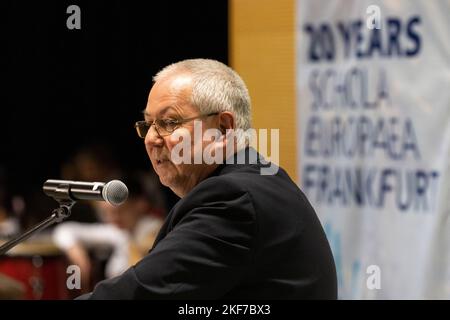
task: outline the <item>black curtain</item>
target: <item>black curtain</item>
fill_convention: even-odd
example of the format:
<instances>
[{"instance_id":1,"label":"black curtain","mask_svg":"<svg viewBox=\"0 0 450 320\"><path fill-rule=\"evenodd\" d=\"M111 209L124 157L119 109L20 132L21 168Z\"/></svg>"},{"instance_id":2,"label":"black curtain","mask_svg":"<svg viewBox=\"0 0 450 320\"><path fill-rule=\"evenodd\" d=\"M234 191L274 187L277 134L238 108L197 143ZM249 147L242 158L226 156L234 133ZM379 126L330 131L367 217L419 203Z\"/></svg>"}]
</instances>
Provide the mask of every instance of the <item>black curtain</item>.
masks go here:
<instances>
[{"instance_id":1,"label":"black curtain","mask_svg":"<svg viewBox=\"0 0 450 320\"><path fill-rule=\"evenodd\" d=\"M7 174L9 187L20 193L30 189L39 190L46 179L59 177L61 164L69 159L80 146L96 141L108 144L113 150L118 161L132 169L143 169L151 167L142 142L137 138L133 126L134 122L141 119L141 111L145 106L152 76L163 66L182 59L198 57L213 58L228 64L228 22L227 1L177 1L173 0L155 1L15 1L0 1L0 75L1 79L0 100L0 126L1 148L0 165ZM69 30L65 24L70 14L66 13L67 7L74 4L81 8L81 30Z\"/></svg>"}]
</instances>

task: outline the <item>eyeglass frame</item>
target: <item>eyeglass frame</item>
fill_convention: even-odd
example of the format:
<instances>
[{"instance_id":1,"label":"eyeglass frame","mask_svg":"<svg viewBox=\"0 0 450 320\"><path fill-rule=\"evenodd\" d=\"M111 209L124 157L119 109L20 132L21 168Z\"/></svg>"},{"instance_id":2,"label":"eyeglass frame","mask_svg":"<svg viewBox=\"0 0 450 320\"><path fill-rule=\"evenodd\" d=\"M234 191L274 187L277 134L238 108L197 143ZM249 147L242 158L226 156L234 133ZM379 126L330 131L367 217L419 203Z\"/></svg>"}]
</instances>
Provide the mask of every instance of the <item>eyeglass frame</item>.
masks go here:
<instances>
[{"instance_id":1,"label":"eyeglass frame","mask_svg":"<svg viewBox=\"0 0 450 320\"><path fill-rule=\"evenodd\" d=\"M155 130L160 137L164 137L170 135L182 125L190 121L202 118L220 114L220 112L211 112L213 113L206 114L202 114L194 117L182 119L170 120L177 123L174 129L166 134L161 134L158 129L158 125L155 123L158 121L164 121L164 119L156 119L151 122L145 120L137 121L134 126L136 130L139 137L145 140L145 136L141 136L139 132L139 127L143 124L147 125L148 127L147 134L153 125L155 126Z\"/></svg>"}]
</instances>

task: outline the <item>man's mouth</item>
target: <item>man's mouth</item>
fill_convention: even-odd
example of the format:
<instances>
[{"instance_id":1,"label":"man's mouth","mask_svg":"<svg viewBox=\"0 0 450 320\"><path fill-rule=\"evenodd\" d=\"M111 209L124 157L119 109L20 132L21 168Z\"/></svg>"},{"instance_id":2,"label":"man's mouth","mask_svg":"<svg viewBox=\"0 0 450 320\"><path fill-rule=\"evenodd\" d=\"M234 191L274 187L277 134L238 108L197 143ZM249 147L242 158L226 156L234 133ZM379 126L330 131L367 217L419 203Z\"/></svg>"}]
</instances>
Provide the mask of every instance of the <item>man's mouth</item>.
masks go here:
<instances>
[{"instance_id":1,"label":"man's mouth","mask_svg":"<svg viewBox=\"0 0 450 320\"><path fill-rule=\"evenodd\" d=\"M169 161L166 159L156 159L157 166L158 165L159 165L163 163Z\"/></svg>"}]
</instances>

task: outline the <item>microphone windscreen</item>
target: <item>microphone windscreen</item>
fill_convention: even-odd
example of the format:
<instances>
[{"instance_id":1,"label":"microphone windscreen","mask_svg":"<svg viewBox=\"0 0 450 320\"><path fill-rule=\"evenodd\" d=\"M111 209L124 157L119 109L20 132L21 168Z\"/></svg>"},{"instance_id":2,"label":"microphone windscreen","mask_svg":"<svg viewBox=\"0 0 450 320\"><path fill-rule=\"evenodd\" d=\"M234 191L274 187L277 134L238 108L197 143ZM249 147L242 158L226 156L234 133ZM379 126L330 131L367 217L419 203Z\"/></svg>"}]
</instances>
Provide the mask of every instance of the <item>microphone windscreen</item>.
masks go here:
<instances>
[{"instance_id":1,"label":"microphone windscreen","mask_svg":"<svg viewBox=\"0 0 450 320\"><path fill-rule=\"evenodd\" d=\"M125 202L128 196L128 189L127 187L122 181L118 180L112 180L105 185L102 191L102 195L105 201L112 205L117 206Z\"/></svg>"}]
</instances>

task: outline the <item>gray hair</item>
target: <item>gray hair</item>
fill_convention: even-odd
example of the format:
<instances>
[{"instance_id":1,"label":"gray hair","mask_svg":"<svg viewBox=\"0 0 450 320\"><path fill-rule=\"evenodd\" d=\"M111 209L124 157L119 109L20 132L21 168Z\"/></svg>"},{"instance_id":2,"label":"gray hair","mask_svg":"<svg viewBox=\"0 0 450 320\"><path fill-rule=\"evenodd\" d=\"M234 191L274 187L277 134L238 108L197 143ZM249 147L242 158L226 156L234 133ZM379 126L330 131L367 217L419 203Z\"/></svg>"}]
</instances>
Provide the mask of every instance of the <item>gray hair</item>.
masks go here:
<instances>
[{"instance_id":1,"label":"gray hair","mask_svg":"<svg viewBox=\"0 0 450 320\"><path fill-rule=\"evenodd\" d=\"M174 75L178 73L186 73L192 76L193 83L192 88L191 103L199 109L201 113L206 114L216 112L228 111L234 114L236 121L236 129L246 130L251 128L251 102L247 87L239 75L232 69L219 61L208 59L188 59L167 66L160 71L154 76L153 81L155 82Z\"/></svg>"}]
</instances>

